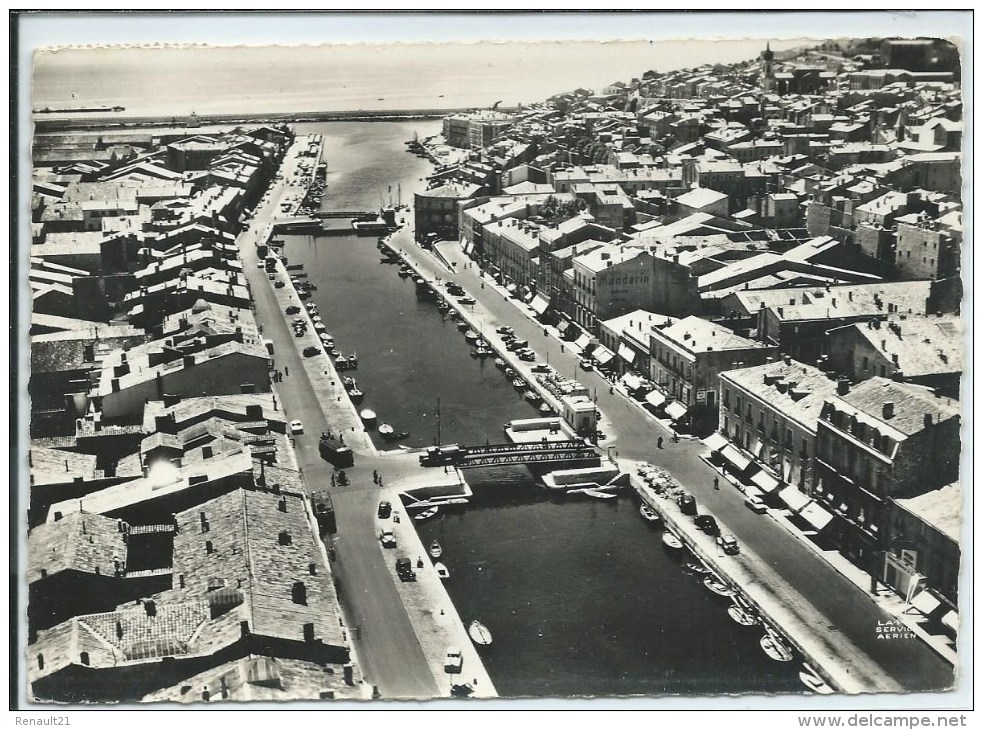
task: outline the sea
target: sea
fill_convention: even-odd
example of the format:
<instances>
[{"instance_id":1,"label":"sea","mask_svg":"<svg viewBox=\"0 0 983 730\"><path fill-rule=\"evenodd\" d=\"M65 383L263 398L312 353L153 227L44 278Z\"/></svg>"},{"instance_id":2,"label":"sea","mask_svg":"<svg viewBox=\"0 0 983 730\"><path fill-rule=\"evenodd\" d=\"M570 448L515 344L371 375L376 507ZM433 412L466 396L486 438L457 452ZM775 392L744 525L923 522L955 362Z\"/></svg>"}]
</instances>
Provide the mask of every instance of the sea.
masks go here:
<instances>
[{"instance_id":1,"label":"sea","mask_svg":"<svg viewBox=\"0 0 983 730\"><path fill-rule=\"evenodd\" d=\"M439 539L451 577L445 585L464 622L480 619L495 637L483 657L499 695L516 697L628 696L643 695L676 696L800 692L801 659L785 664L768 659L758 644L763 630L736 625L726 611L729 601L712 593L661 545L660 531L641 519L636 501L627 495L614 500L552 499L525 467L499 467L468 471L475 498L466 510L446 513L417 526L424 544ZM411 280L399 278L396 266L381 264L375 237L335 236L327 237L289 236L285 248L291 264L301 263L318 288L312 297L342 352L357 351L360 363L356 376L369 406L398 431L409 431L408 446L430 445L436 437L438 401L442 443L500 442L502 425L508 420L536 415L489 360L471 359L470 349L452 321L445 321L432 303L418 303ZM300 133L323 133L328 170L325 210L374 210L382 203L406 201L428 172L428 163L406 152L405 141L437 132L440 122L338 122L297 125Z\"/></svg>"}]
</instances>

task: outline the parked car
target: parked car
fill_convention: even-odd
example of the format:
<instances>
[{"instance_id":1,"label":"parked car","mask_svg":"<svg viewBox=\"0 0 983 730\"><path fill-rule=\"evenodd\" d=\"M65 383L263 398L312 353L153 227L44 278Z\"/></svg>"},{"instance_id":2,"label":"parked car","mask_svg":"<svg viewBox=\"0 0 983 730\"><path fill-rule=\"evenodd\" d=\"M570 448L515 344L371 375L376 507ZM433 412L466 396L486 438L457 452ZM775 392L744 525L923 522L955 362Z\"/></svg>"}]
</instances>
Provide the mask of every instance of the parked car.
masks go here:
<instances>
[{"instance_id":1,"label":"parked car","mask_svg":"<svg viewBox=\"0 0 983 730\"><path fill-rule=\"evenodd\" d=\"M385 519L389 518L392 510L392 506L390 502L386 501L380 501L377 512L379 519Z\"/></svg>"},{"instance_id":2,"label":"parked car","mask_svg":"<svg viewBox=\"0 0 983 730\"><path fill-rule=\"evenodd\" d=\"M289 315L298 314L300 311L300 307L296 305L289 305L285 310L286 314Z\"/></svg>"},{"instance_id":3,"label":"parked car","mask_svg":"<svg viewBox=\"0 0 983 730\"><path fill-rule=\"evenodd\" d=\"M463 657L461 650L456 647L448 647L446 653L444 668L447 673L459 673L462 671Z\"/></svg>"},{"instance_id":4,"label":"parked car","mask_svg":"<svg viewBox=\"0 0 983 730\"><path fill-rule=\"evenodd\" d=\"M677 503L682 513L695 516L697 513L697 507L695 498L691 495L685 493L678 496Z\"/></svg>"},{"instance_id":5,"label":"parked car","mask_svg":"<svg viewBox=\"0 0 983 730\"><path fill-rule=\"evenodd\" d=\"M414 572L409 558L403 557L396 560L396 572L401 581L406 582L416 581L416 576Z\"/></svg>"},{"instance_id":6,"label":"parked car","mask_svg":"<svg viewBox=\"0 0 983 730\"><path fill-rule=\"evenodd\" d=\"M536 373L543 373L543 374L551 372L552 368L548 365L544 363L539 363L531 368L532 371Z\"/></svg>"},{"instance_id":7,"label":"parked car","mask_svg":"<svg viewBox=\"0 0 983 730\"><path fill-rule=\"evenodd\" d=\"M312 357L318 355L320 352L320 348L313 346L306 346L303 351L303 355L306 357Z\"/></svg>"},{"instance_id":8,"label":"parked car","mask_svg":"<svg viewBox=\"0 0 983 730\"><path fill-rule=\"evenodd\" d=\"M513 328L509 326L501 326L496 329L496 333L503 335L509 334L510 336L514 332Z\"/></svg>"},{"instance_id":9,"label":"parked car","mask_svg":"<svg viewBox=\"0 0 983 730\"><path fill-rule=\"evenodd\" d=\"M713 516L704 514L702 515L697 515L694 521L697 526L705 533L712 536L717 536L721 533L718 524Z\"/></svg>"},{"instance_id":10,"label":"parked car","mask_svg":"<svg viewBox=\"0 0 983 730\"><path fill-rule=\"evenodd\" d=\"M585 371L591 371L595 368L593 364L588 358L582 358L579 363L580 368Z\"/></svg>"},{"instance_id":11,"label":"parked car","mask_svg":"<svg viewBox=\"0 0 983 730\"><path fill-rule=\"evenodd\" d=\"M536 357L535 351L527 350L523 350L518 353L519 359L524 361L529 362L535 361Z\"/></svg>"},{"instance_id":12,"label":"parked car","mask_svg":"<svg viewBox=\"0 0 983 730\"><path fill-rule=\"evenodd\" d=\"M752 511L758 514L763 514L767 512L767 505L758 497L750 497L744 500L744 505Z\"/></svg>"},{"instance_id":13,"label":"parked car","mask_svg":"<svg viewBox=\"0 0 983 730\"><path fill-rule=\"evenodd\" d=\"M384 530L380 536L380 540L383 547L388 549L397 547L397 542L393 532L390 530Z\"/></svg>"},{"instance_id":14,"label":"parked car","mask_svg":"<svg viewBox=\"0 0 983 730\"><path fill-rule=\"evenodd\" d=\"M716 537L716 542L726 555L734 555L738 554L740 549L736 538L731 534L724 534Z\"/></svg>"},{"instance_id":15,"label":"parked car","mask_svg":"<svg viewBox=\"0 0 983 730\"><path fill-rule=\"evenodd\" d=\"M289 425L291 435L304 434L304 427L302 421L298 420L292 420Z\"/></svg>"}]
</instances>

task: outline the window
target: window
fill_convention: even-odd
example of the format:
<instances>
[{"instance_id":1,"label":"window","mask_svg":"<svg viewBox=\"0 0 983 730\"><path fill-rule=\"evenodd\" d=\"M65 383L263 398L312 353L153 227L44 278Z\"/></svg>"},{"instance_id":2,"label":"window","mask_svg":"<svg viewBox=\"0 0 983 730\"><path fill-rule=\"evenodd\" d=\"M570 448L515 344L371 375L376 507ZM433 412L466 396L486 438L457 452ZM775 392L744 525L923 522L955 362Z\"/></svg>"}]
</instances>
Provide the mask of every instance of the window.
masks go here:
<instances>
[{"instance_id":1,"label":"window","mask_svg":"<svg viewBox=\"0 0 983 730\"><path fill-rule=\"evenodd\" d=\"M865 372L869 369L869 358L865 356L862 361L862 367Z\"/></svg>"},{"instance_id":2,"label":"window","mask_svg":"<svg viewBox=\"0 0 983 730\"><path fill-rule=\"evenodd\" d=\"M808 455L808 446L807 439L803 438L800 445L800 456L805 459Z\"/></svg>"}]
</instances>

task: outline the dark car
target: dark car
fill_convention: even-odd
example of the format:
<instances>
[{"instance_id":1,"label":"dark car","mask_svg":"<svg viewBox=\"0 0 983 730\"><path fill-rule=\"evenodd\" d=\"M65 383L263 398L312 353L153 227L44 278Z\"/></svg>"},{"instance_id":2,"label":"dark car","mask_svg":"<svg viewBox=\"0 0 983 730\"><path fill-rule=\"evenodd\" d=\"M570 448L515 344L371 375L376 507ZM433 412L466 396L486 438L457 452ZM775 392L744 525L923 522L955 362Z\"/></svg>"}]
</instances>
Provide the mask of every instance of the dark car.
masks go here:
<instances>
[{"instance_id":1,"label":"dark car","mask_svg":"<svg viewBox=\"0 0 983 730\"><path fill-rule=\"evenodd\" d=\"M723 551L726 555L737 555L740 551L740 547L735 537L730 534L726 534L719 536L716 540L717 544Z\"/></svg>"},{"instance_id":2,"label":"dark car","mask_svg":"<svg viewBox=\"0 0 983 730\"><path fill-rule=\"evenodd\" d=\"M401 581L405 582L416 581L416 576L409 558L404 557L396 559L396 572Z\"/></svg>"},{"instance_id":3,"label":"dark car","mask_svg":"<svg viewBox=\"0 0 983 730\"><path fill-rule=\"evenodd\" d=\"M390 515L392 510L392 506L390 502L386 501L380 501L378 508L378 517L382 519L387 519Z\"/></svg>"},{"instance_id":4,"label":"dark car","mask_svg":"<svg viewBox=\"0 0 983 730\"><path fill-rule=\"evenodd\" d=\"M303 355L306 357L310 357L318 355L321 351L319 347L313 346L306 346L303 351Z\"/></svg>"},{"instance_id":5,"label":"dark car","mask_svg":"<svg viewBox=\"0 0 983 730\"><path fill-rule=\"evenodd\" d=\"M710 536L716 536L720 534L720 529L714 517L710 515L698 515L694 521L698 528Z\"/></svg>"},{"instance_id":6,"label":"dark car","mask_svg":"<svg viewBox=\"0 0 983 730\"><path fill-rule=\"evenodd\" d=\"M291 315L299 313L301 307L294 305L290 305L285 309L286 314Z\"/></svg>"},{"instance_id":7,"label":"dark car","mask_svg":"<svg viewBox=\"0 0 983 730\"><path fill-rule=\"evenodd\" d=\"M684 493L677 498L677 503L682 513L689 515L697 515L697 507L695 498L691 495Z\"/></svg>"}]
</instances>

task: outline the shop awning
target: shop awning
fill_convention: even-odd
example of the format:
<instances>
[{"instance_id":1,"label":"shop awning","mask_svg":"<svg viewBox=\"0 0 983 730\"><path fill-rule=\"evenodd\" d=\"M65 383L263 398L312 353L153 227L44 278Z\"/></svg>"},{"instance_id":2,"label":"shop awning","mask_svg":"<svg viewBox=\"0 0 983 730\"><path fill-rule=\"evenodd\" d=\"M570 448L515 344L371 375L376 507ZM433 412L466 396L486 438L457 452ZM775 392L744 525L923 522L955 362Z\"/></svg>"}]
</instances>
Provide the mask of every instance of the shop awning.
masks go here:
<instances>
[{"instance_id":1,"label":"shop awning","mask_svg":"<svg viewBox=\"0 0 983 730\"><path fill-rule=\"evenodd\" d=\"M654 390L645 395L645 401L650 405L657 408L666 402L666 396L659 391Z\"/></svg>"},{"instance_id":2,"label":"shop awning","mask_svg":"<svg viewBox=\"0 0 983 730\"><path fill-rule=\"evenodd\" d=\"M622 358L626 362L630 364L634 362L636 355L635 351L625 344L621 343L618 349L618 356Z\"/></svg>"},{"instance_id":3,"label":"shop awning","mask_svg":"<svg viewBox=\"0 0 983 730\"><path fill-rule=\"evenodd\" d=\"M526 292L523 296L523 301L527 303L531 302L535 296L533 292L529 291L531 292Z\"/></svg>"},{"instance_id":4,"label":"shop awning","mask_svg":"<svg viewBox=\"0 0 983 730\"><path fill-rule=\"evenodd\" d=\"M915 595L911 601L910 606L927 616L929 614L936 610L940 604L938 599L926 590L923 590Z\"/></svg>"},{"instance_id":5,"label":"shop awning","mask_svg":"<svg viewBox=\"0 0 983 730\"><path fill-rule=\"evenodd\" d=\"M801 510L800 515L805 519L819 531L823 530L833 519L833 515L821 507L816 502L811 502Z\"/></svg>"},{"instance_id":6,"label":"shop awning","mask_svg":"<svg viewBox=\"0 0 983 730\"><path fill-rule=\"evenodd\" d=\"M514 283L510 283L506 286L506 290L511 294L515 293L517 289L517 285Z\"/></svg>"},{"instance_id":7,"label":"shop awning","mask_svg":"<svg viewBox=\"0 0 983 730\"><path fill-rule=\"evenodd\" d=\"M665 409L666 414L673 420L678 420L684 417L688 411L687 407L679 401L674 401L668 405Z\"/></svg>"},{"instance_id":8,"label":"shop awning","mask_svg":"<svg viewBox=\"0 0 983 730\"><path fill-rule=\"evenodd\" d=\"M558 325L558 330L561 335L565 333L571 323L567 320L561 320Z\"/></svg>"},{"instance_id":9,"label":"shop awning","mask_svg":"<svg viewBox=\"0 0 983 730\"><path fill-rule=\"evenodd\" d=\"M639 389L643 386L643 381L641 377L633 373L626 373L624 376L623 381L626 388L630 391L634 391Z\"/></svg>"},{"instance_id":10,"label":"shop awning","mask_svg":"<svg viewBox=\"0 0 983 730\"><path fill-rule=\"evenodd\" d=\"M721 450L721 455L739 471L744 471L751 464L750 460L738 451L736 447L731 444L726 444Z\"/></svg>"},{"instance_id":11,"label":"shop awning","mask_svg":"<svg viewBox=\"0 0 983 730\"><path fill-rule=\"evenodd\" d=\"M941 618L941 623L949 628L958 634L959 628L959 619L958 612L954 610L950 610Z\"/></svg>"},{"instance_id":12,"label":"shop awning","mask_svg":"<svg viewBox=\"0 0 983 730\"><path fill-rule=\"evenodd\" d=\"M474 249L474 245L473 241L465 241L464 250L465 254L470 255Z\"/></svg>"},{"instance_id":13,"label":"shop awning","mask_svg":"<svg viewBox=\"0 0 983 730\"><path fill-rule=\"evenodd\" d=\"M767 472L762 470L751 476L751 481L766 493L770 493L777 489L780 483L777 479Z\"/></svg>"},{"instance_id":14,"label":"shop awning","mask_svg":"<svg viewBox=\"0 0 983 730\"><path fill-rule=\"evenodd\" d=\"M598 364L603 366L610 362L615 356L613 352L601 345L597 346L593 352L593 357Z\"/></svg>"},{"instance_id":15,"label":"shop awning","mask_svg":"<svg viewBox=\"0 0 983 730\"><path fill-rule=\"evenodd\" d=\"M722 434L718 432L715 432L702 441L711 451L718 451L728 444L728 439Z\"/></svg>"},{"instance_id":16,"label":"shop awning","mask_svg":"<svg viewBox=\"0 0 983 730\"><path fill-rule=\"evenodd\" d=\"M582 350L588 347L590 343L590 336L586 334L582 334L575 340L574 345L578 347Z\"/></svg>"},{"instance_id":17,"label":"shop awning","mask_svg":"<svg viewBox=\"0 0 983 730\"><path fill-rule=\"evenodd\" d=\"M802 493L795 486L789 486L778 492L781 498L789 508L796 512L801 510L812 500L809 496Z\"/></svg>"},{"instance_id":18,"label":"shop awning","mask_svg":"<svg viewBox=\"0 0 983 730\"><path fill-rule=\"evenodd\" d=\"M546 311L549 306L549 299L541 295L537 294L531 302L531 307L538 315L542 315Z\"/></svg>"}]
</instances>

